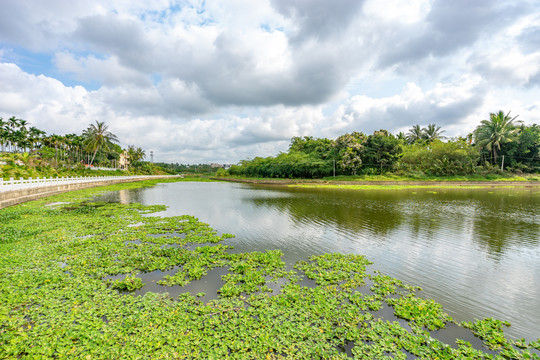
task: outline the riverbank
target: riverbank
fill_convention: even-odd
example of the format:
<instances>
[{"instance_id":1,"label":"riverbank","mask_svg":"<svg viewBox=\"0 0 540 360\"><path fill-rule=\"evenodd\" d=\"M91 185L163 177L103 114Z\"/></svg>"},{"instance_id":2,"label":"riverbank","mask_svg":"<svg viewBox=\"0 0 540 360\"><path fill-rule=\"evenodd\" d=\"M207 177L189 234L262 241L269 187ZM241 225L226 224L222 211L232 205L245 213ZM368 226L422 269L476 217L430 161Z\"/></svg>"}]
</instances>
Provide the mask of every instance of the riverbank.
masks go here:
<instances>
[{"instance_id":1,"label":"riverbank","mask_svg":"<svg viewBox=\"0 0 540 360\"><path fill-rule=\"evenodd\" d=\"M308 359L405 357L450 359L459 358L486 359L498 353L502 356L538 358L540 340L532 342L507 340L502 332L507 323L491 319L456 324L435 301L419 297L419 289L375 271L377 266L361 255L331 254L315 256L287 271L280 251L234 253L220 242L233 235L217 233L209 226L190 216L163 217L146 215L164 210L165 206L98 202L93 198L104 191L125 190L154 185L159 181L144 181L70 192L0 210L0 339L3 344L0 355L7 358L259 358L304 358ZM220 286L216 294L185 293L175 298L152 292L134 298L129 292L136 289L145 290L143 274L161 274L159 285L166 289L184 288L194 283L207 281L217 269L225 273L217 279Z\"/></svg>"},{"instance_id":2,"label":"riverbank","mask_svg":"<svg viewBox=\"0 0 540 360\"><path fill-rule=\"evenodd\" d=\"M453 187L481 187L485 188L492 187L540 187L540 181L532 180L523 180L517 181L508 179L503 181L499 180L484 181L468 180L459 181L451 180L447 180L443 181L439 180L422 181L412 180L334 180L312 179L280 179L221 177L212 177L211 179L223 181L254 184L267 185L297 186L310 187L356 188L364 188L375 187L379 188L392 187L405 187L409 188L414 187L444 187L448 188Z\"/></svg>"}]
</instances>

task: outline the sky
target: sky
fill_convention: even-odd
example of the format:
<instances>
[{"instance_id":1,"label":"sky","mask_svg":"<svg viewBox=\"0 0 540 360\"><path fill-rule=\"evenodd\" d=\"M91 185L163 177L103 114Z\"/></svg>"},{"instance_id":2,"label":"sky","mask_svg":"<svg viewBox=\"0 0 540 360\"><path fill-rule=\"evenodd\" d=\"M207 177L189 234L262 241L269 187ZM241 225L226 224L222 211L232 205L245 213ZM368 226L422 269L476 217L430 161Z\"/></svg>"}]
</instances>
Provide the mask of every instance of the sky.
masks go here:
<instances>
[{"instance_id":1,"label":"sky","mask_svg":"<svg viewBox=\"0 0 540 360\"><path fill-rule=\"evenodd\" d=\"M442 127L448 137L465 136L492 113L502 109L527 124L540 124L540 1L534 0L233 0L0 0L0 118L15 116L50 134L81 133L91 123L104 120L124 148L132 144L154 154L154 162L203 163L233 163L258 156L273 156L288 149L292 136L310 136L334 139L353 130L368 134L380 129L406 133L415 123L425 127L432 122Z\"/></svg>"}]
</instances>

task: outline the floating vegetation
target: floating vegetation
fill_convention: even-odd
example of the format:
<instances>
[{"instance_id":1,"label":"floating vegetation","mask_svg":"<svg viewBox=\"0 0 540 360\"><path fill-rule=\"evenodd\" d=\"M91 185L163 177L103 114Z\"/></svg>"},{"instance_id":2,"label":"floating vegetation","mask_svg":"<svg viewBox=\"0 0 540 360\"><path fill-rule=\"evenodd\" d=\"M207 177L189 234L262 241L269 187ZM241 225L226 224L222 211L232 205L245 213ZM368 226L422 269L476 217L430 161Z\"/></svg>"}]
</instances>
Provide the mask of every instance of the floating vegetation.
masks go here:
<instances>
[{"instance_id":1,"label":"floating vegetation","mask_svg":"<svg viewBox=\"0 0 540 360\"><path fill-rule=\"evenodd\" d=\"M91 200L101 189L86 189L0 210L0 358L160 359L230 358L235 359L341 359L345 358L394 359L420 358L425 359L539 359L539 340L528 343L524 340L511 341L504 337L503 328L507 323L492 319L456 324L435 301L418 297L420 289L375 271L367 271L372 262L360 255L326 254L297 263L294 269L287 271L280 250L234 254L221 241L233 235L219 234L209 226L190 216L161 217L145 215L163 210L164 206L106 203ZM213 297L199 290L174 297L144 290L150 286L145 276L153 272L163 275L154 285L167 289L187 287L216 272L222 281ZM450 325L481 338L484 346L476 347L458 337L452 345L436 339L429 333ZM153 185L149 182L116 185L105 189L111 190ZM379 315L388 311L393 315L389 319ZM58 206L43 206L52 201Z\"/></svg>"},{"instance_id":2,"label":"floating vegetation","mask_svg":"<svg viewBox=\"0 0 540 360\"><path fill-rule=\"evenodd\" d=\"M145 285L141 279L136 277L135 274L131 274L133 275L128 275L122 280L117 280L113 282L112 281L111 288L116 289L122 291L133 291L141 288Z\"/></svg>"}]
</instances>

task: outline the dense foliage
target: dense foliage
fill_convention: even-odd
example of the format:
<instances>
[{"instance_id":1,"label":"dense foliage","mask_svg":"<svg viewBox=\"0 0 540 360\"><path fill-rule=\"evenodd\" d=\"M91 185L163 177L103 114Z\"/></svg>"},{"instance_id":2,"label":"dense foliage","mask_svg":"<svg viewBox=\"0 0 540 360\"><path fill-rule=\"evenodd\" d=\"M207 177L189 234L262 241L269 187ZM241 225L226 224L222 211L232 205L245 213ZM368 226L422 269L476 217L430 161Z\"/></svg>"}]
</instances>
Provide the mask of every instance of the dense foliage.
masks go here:
<instances>
[{"instance_id":1,"label":"dense foliage","mask_svg":"<svg viewBox=\"0 0 540 360\"><path fill-rule=\"evenodd\" d=\"M442 134L441 127L431 124L424 128L419 125L414 125L407 134L400 133L396 136L385 130L376 131L370 135L354 132L343 135L334 140L325 138L297 137L292 139L288 152L272 157L263 158L257 157L252 160L245 160L229 169L229 174L240 176L288 178L320 178L335 175L368 175L381 174L389 172L397 175L418 177L429 176L441 177L467 175L486 175L508 171L516 173L540 173L540 127L536 124L525 126L503 112L490 114L490 120L483 120L473 133L465 137L446 139Z\"/></svg>"},{"instance_id":2,"label":"dense foliage","mask_svg":"<svg viewBox=\"0 0 540 360\"><path fill-rule=\"evenodd\" d=\"M156 165L159 166L166 171L172 174L185 174L183 173L192 174L214 174L216 170L217 166L210 164L189 164L169 163L157 162Z\"/></svg>"},{"instance_id":3,"label":"dense foliage","mask_svg":"<svg viewBox=\"0 0 540 360\"><path fill-rule=\"evenodd\" d=\"M36 177L88 175L85 171L85 166L95 166L107 168L113 170L120 168L120 157L124 151L118 144L118 138L110 132L106 123L96 121L95 124L90 124L80 135L74 134L59 135L55 134L49 135L45 132L34 127L28 127L28 121L14 117L5 120L0 117L0 176L5 178L14 177ZM151 164L144 162L145 152L141 148L130 145L126 151L129 164L121 169L137 173L148 174L161 173L162 171Z\"/></svg>"},{"instance_id":4,"label":"dense foliage","mask_svg":"<svg viewBox=\"0 0 540 360\"><path fill-rule=\"evenodd\" d=\"M156 182L117 185L102 189L91 189L64 194L0 210L0 358L27 359L83 358L88 359L342 359L351 357L373 359L539 359L540 341L508 340L503 333L504 322L488 319L456 324L435 301L417 296L419 289L368 268L372 264L362 255L325 254L297 263L292 270L287 270L280 251L236 253L222 243L230 234L218 235L211 227L190 216L160 217L146 215L165 209L161 205L121 204L92 200L99 191L127 189ZM170 289L201 281L215 268L225 271L213 299L203 301L204 294L183 293L177 297L145 291L144 273L162 274L159 284ZM446 343L437 339L438 331L451 326L457 337L455 341ZM475 333L482 341L476 344L468 343ZM142 296L130 296L130 291L139 291Z\"/></svg>"}]
</instances>

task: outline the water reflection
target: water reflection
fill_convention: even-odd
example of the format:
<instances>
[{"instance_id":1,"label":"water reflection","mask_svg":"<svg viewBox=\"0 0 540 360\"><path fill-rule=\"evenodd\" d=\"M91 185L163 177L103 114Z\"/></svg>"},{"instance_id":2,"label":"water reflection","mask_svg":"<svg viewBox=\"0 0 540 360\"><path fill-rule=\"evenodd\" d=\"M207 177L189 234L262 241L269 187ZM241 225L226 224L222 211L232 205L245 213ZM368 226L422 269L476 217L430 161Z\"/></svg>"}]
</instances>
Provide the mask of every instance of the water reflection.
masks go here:
<instances>
[{"instance_id":1,"label":"water reflection","mask_svg":"<svg viewBox=\"0 0 540 360\"><path fill-rule=\"evenodd\" d=\"M184 183L160 184L153 188L129 190L108 194L104 199L123 202L139 202L150 205L165 204L169 209L156 215L163 216L190 214L209 224L218 231L235 234L236 238L227 240L227 244L235 246L235 251L263 251L269 249L281 249L289 266L299 260L305 260L311 255L333 252L364 254L375 263L374 267L389 275L423 288L425 296L432 298L443 305L448 313L458 321L489 317L511 321L512 327L506 332L512 336L534 339L540 335L540 215L540 193L535 189L433 189L352 191L323 189L307 189L254 186L226 183Z\"/></svg>"}]
</instances>

